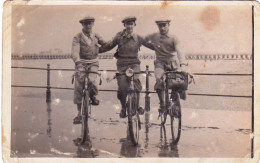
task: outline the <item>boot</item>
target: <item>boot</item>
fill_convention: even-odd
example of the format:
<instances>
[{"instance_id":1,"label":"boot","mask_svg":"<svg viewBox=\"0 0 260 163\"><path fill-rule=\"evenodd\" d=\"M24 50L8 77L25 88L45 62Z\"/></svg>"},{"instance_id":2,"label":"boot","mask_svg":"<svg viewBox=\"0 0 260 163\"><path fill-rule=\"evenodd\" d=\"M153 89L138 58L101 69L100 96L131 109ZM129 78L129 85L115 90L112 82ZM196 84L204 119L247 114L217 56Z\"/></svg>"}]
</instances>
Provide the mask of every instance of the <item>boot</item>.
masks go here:
<instances>
[{"instance_id":1,"label":"boot","mask_svg":"<svg viewBox=\"0 0 260 163\"><path fill-rule=\"evenodd\" d=\"M99 105L99 100L95 97L97 96L92 96L90 97L91 101L91 104L94 105Z\"/></svg>"},{"instance_id":2,"label":"boot","mask_svg":"<svg viewBox=\"0 0 260 163\"><path fill-rule=\"evenodd\" d=\"M160 103L160 109L157 111L162 112L164 111L166 106L165 103L165 94L164 90L156 90L156 92L157 92Z\"/></svg>"},{"instance_id":3,"label":"boot","mask_svg":"<svg viewBox=\"0 0 260 163\"><path fill-rule=\"evenodd\" d=\"M137 110L140 115L143 115L144 113L144 109L143 108L139 106L140 94L140 92L135 93L137 94Z\"/></svg>"},{"instance_id":4,"label":"boot","mask_svg":"<svg viewBox=\"0 0 260 163\"><path fill-rule=\"evenodd\" d=\"M81 103L79 104L77 104L78 115L74 118L73 123L74 124L80 124L81 122Z\"/></svg>"},{"instance_id":5,"label":"boot","mask_svg":"<svg viewBox=\"0 0 260 163\"><path fill-rule=\"evenodd\" d=\"M119 117L120 115L120 118L126 118L127 117L126 114L126 108L124 108L122 107Z\"/></svg>"}]
</instances>

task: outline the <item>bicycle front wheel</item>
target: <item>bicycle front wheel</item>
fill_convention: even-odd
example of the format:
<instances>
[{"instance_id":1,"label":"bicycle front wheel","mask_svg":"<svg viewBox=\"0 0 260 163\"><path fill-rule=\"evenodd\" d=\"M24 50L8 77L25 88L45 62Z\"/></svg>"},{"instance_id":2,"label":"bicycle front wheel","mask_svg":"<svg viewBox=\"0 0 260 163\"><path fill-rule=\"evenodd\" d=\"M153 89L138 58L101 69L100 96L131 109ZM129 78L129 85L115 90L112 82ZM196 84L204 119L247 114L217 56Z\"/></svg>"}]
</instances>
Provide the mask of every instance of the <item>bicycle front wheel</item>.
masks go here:
<instances>
[{"instance_id":1,"label":"bicycle front wheel","mask_svg":"<svg viewBox=\"0 0 260 163\"><path fill-rule=\"evenodd\" d=\"M139 115L137 109L137 97L135 93L129 93L128 96L127 101L128 99L127 103L128 121L129 134L132 144L136 146L138 143L139 139L140 121Z\"/></svg>"},{"instance_id":2,"label":"bicycle front wheel","mask_svg":"<svg viewBox=\"0 0 260 163\"><path fill-rule=\"evenodd\" d=\"M171 130L172 140L173 144L177 144L180 138L181 132L181 119L182 115L181 112L181 108L179 94L177 92L173 92L172 94L172 98L171 99L173 104L171 110L172 108L171 113Z\"/></svg>"},{"instance_id":3,"label":"bicycle front wheel","mask_svg":"<svg viewBox=\"0 0 260 163\"><path fill-rule=\"evenodd\" d=\"M81 144L84 144L87 138L88 132L89 132L88 129L88 111L90 106L89 101L89 92L87 91L85 91L83 97L82 105L81 109L82 117L81 123L82 121L81 134Z\"/></svg>"}]
</instances>

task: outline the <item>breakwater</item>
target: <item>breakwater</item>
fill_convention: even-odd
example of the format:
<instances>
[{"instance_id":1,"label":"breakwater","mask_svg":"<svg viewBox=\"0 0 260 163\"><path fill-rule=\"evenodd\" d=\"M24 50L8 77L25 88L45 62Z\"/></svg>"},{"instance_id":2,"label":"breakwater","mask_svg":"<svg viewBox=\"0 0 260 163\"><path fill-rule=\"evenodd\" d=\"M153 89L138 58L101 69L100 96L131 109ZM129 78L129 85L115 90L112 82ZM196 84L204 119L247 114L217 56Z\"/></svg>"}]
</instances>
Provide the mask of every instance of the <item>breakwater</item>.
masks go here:
<instances>
[{"instance_id":1,"label":"breakwater","mask_svg":"<svg viewBox=\"0 0 260 163\"><path fill-rule=\"evenodd\" d=\"M185 56L186 60L252 60L252 55L246 54L219 54L203 55L199 55L201 54L196 55L192 54L194 55L187 55ZM28 60L45 59L49 60L56 59L70 59L72 58L71 54L52 54L48 55L30 54L24 54L22 55L12 54L11 59L14 60ZM139 59L144 60L153 60L155 59L155 55L153 54L141 54L140 56L139 54ZM100 54L99 57L99 59L113 59L113 54Z\"/></svg>"}]
</instances>

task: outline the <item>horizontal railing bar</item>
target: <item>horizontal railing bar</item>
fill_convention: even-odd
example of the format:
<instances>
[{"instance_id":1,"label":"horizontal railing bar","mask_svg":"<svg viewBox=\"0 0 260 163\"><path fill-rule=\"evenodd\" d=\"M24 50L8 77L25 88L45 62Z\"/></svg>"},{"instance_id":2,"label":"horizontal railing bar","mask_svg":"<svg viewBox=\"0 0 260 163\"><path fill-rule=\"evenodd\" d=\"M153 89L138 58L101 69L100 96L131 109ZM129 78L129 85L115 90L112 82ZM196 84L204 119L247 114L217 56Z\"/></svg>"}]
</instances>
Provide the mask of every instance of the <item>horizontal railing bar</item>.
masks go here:
<instances>
[{"instance_id":1,"label":"horizontal railing bar","mask_svg":"<svg viewBox=\"0 0 260 163\"><path fill-rule=\"evenodd\" d=\"M252 74L230 74L226 73L228 74L216 73L192 73L192 75L208 75L208 76L212 75L215 76L213 75L218 76L252 76Z\"/></svg>"},{"instance_id":2,"label":"horizontal railing bar","mask_svg":"<svg viewBox=\"0 0 260 163\"><path fill-rule=\"evenodd\" d=\"M11 87L22 87L35 88L47 88L47 86L27 86L15 85L11 85Z\"/></svg>"},{"instance_id":3,"label":"horizontal railing bar","mask_svg":"<svg viewBox=\"0 0 260 163\"><path fill-rule=\"evenodd\" d=\"M74 90L74 88L70 88L58 87L49 87L52 89L63 89L70 90Z\"/></svg>"},{"instance_id":4,"label":"horizontal railing bar","mask_svg":"<svg viewBox=\"0 0 260 163\"><path fill-rule=\"evenodd\" d=\"M47 68L42 68L28 67L21 67L13 66L10 68L14 68L27 69L32 69L43 70L47 70Z\"/></svg>"},{"instance_id":5,"label":"horizontal railing bar","mask_svg":"<svg viewBox=\"0 0 260 163\"><path fill-rule=\"evenodd\" d=\"M247 96L233 95L228 95L214 94L205 94L191 93L187 93L188 95L197 96L213 96L228 97L239 97L243 98L241 97L246 98L252 98L252 96ZM156 93L158 92L152 91L147 91L149 92L145 91L143 92L146 93L146 92L149 93Z\"/></svg>"},{"instance_id":6,"label":"horizontal railing bar","mask_svg":"<svg viewBox=\"0 0 260 163\"><path fill-rule=\"evenodd\" d=\"M194 75L204 75L208 76L212 75L215 76L213 75L220 76L252 76L252 74L230 74L232 73L228 74L230 73L225 74L221 73L191 73ZM42 68L26 67L19 67L13 66L10 68L14 68L29 69L34 69L43 70L47 70L46 68ZM75 69L50 69L48 70L59 71L75 71ZM118 70L98 70L101 71L111 72L115 72ZM150 73L154 73L154 71L147 71ZM146 73L146 71L141 71L141 73Z\"/></svg>"},{"instance_id":7,"label":"horizontal railing bar","mask_svg":"<svg viewBox=\"0 0 260 163\"><path fill-rule=\"evenodd\" d=\"M247 96L233 95L226 95L212 94L202 94L188 93L188 95L193 95L197 96L195 95L200 96L213 96L218 97L216 96L221 97L231 97L246 98L252 98L252 96Z\"/></svg>"},{"instance_id":8,"label":"horizontal railing bar","mask_svg":"<svg viewBox=\"0 0 260 163\"><path fill-rule=\"evenodd\" d=\"M50 70L57 71L75 71L75 69L55 69L51 68L48 70L52 71Z\"/></svg>"},{"instance_id":9,"label":"horizontal railing bar","mask_svg":"<svg viewBox=\"0 0 260 163\"><path fill-rule=\"evenodd\" d=\"M246 98L252 98L252 96L248 96L232 95L228 95L212 94L204 94L192 93L188 93L188 95L197 96L209 96L224 97L231 97ZM42 86L27 86L11 85L11 87L21 87L36 88L48 88L45 86L46 87ZM56 87L50 87L50 89L61 89L70 90L74 90L74 88L57 87ZM98 91L111 92L117 92L117 90L101 89ZM157 92L151 91L141 91L141 93L155 93Z\"/></svg>"}]
</instances>

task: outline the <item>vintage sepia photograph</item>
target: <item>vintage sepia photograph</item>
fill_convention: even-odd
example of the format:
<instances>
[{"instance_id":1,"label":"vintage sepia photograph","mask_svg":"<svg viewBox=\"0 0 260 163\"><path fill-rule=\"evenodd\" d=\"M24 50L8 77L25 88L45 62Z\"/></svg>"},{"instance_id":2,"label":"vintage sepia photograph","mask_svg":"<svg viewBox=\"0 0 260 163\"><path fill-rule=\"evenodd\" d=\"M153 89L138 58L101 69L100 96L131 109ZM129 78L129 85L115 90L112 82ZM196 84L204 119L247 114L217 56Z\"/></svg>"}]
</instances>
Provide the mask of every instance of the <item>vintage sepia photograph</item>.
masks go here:
<instances>
[{"instance_id":1,"label":"vintage sepia photograph","mask_svg":"<svg viewBox=\"0 0 260 163\"><path fill-rule=\"evenodd\" d=\"M18 160L24 158L164 158L172 159L181 158L234 158L253 159L257 155L254 135L255 113L254 87L255 25L255 13L259 8L259 4L242 2L197 3L157 2L131 2L125 3L112 1L102 2L57 3L45 1L47 3L24 3L12 2L4 4L5 12L3 22L8 32L9 42L5 40L4 48L11 49L3 54L3 66L11 70L2 74L10 80L8 91L3 92L2 96L9 96L7 112L2 115L9 123L3 124L4 139L8 139L8 148L3 147L3 152L7 152L11 160ZM9 64L5 61L8 56Z\"/></svg>"}]
</instances>

